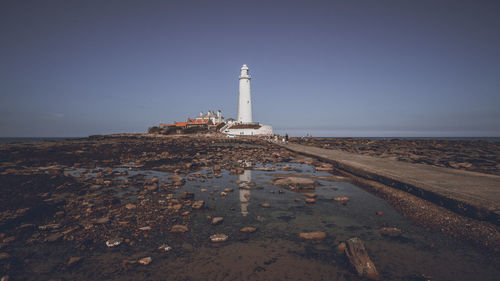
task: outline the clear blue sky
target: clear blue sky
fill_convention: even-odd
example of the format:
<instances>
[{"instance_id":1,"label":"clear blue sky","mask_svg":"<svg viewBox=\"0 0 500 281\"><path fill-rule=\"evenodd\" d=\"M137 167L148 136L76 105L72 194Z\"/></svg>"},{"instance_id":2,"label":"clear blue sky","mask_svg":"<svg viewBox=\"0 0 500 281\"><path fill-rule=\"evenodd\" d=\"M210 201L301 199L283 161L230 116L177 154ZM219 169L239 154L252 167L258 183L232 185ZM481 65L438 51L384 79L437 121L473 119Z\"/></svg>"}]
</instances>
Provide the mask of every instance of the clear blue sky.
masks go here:
<instances>
[{"instance_id":1,"label":"clear blue sky","mask_svg":"<svg viewBox=\"0 0 500 281\"><path fill-rule=\"evenodd\" d=\"M423 0L311 1L173 1L102 1L47 1L2 0L0 4L0 136L78 136L125 132L144 132L149 127L164 122L181 121L202 111L222 109L224 117L237 117L238 71L245 62L249 67L252 78L253 119L273 126L277 132L300 136L310 132L313 136L500 136L500 1Z\"/></svg>"}]
</instances>

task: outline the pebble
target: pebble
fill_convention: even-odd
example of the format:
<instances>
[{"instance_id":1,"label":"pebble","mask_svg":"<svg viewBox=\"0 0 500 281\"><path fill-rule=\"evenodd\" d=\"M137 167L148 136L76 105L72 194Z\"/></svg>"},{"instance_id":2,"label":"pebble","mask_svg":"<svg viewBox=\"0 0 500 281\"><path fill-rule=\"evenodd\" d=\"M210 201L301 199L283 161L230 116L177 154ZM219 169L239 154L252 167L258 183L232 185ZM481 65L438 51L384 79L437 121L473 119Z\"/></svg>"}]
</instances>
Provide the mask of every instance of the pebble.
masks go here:
<instances>
[{"instance_id":1,"label":"pebble","mask_svg":"<svg viewBox=\"0 0 500 281\"><path fill-rule=\"evenodd\" d=\"M240 232L248 233L252 233L256 231L256 228L254 227L244 227L240 229Z\"/></svg>"},{"instance_id":2,"label":"pebble","mask_svg":"<svg viewBox=\"0 0 500 281\"><path fill-rule=\"evenodd\" d=\"M46 224L48 225L39 226L38 228L41 230L52 230L60 228L62 226L59 224Z\"/></svg>"},{"instance_id":3,"label":"pebble","mask_svg":"<svg viewBox=\"0 0 500 281\"><path fill-rule=\"evenodd\" d=\"M106 241L106 246L109 247L115 247L119 245L123 242L123 238L113 238Z\"/></svg>"},{"instance_id":4,"label":"pebble","mask_svg":"<svg viewBox=\"0 0 500 281\"><path fill-rule=\"evenodd\" d=\"M223 242L227 240L228 238L228 236L224 234L215 234L210 236L210 240L213 242Z\"/></svg>"},{"instance_id":5,"label":"pebble","mask_svg":"<svg viewBox=\"0 0 500 281\"><path fill-rule=\"evenodd\" d=\"M261 206L265 208L268 208L272 206L268 203L262 203Z\"/></svg>"},{"instance_id":6,"label":"pebble","mask_svg":"<svg viewBox=\"0 0 500 281\"><path fill-rule=\"evenodd\" d=\"M127 204L126 204L125 208L129 210L137 208L136 207L136 205L129 203Z\"/></svg>"},{"instance_id":7,"label":"pebble","mask_svg":"<svg viewBox=\"0 0 500 281\"><path fill-rule=\"evenodd\" d=\"M306 203L313 204L311 203L316 203L316 199L312 198L306 198L305 201Z\"/></svg>"},{"instance_id":8,"label":"pebble","mask_svg":"<svg viewBox=\"0 0 500 281\"><path fill-rule=\"evenodd\" d=\"M223 222L224 218L222 217L215 217L213 219L212 217L212 221L211 224L213 225L217 225Z\"/></svg>"},{"instance_id":9,"label":"pebble","mask_svg":"<svg viewBox=\"0 0 500 281\"><path fill-rule=\"evenodd\" d=\"M194 194L193 192L181 192L181 195L180 195L182 199L193 199L195 195Z\"/></svg>"},{"instance_id":10,"label":"pebble","mask_svg":"<svg viewBox=\"0 0 500 281\"><path fill-rule=\"evenodd\" d=\"M144 231L148 231L152 229L150 226L147 226L139 228L139 230Z\"/></svg>"},{"instance_id":11,"label":"pebble","mask_svg":"<svg viewBox=\"0 0 500 281\"><path fill-rule=\"evenodd\" d=\"M197 200L199 201L195 201L192 206L193 209L201 209L204 205L204 201L202 200Z\"/></svg>"},{"instance_id":12,"label":"pebble","mask_svg":"<svg viewBox=\"0 0 500 281\"><path fill-rule=\"evenodd\" d=\"M324 232L319 231L317 232L304 232L299 234L299 238L309 240L322 240L326 238L326 233Z\"/></svg>"},{"instance_id":13,"label":"pebble","mask_svg":"<svg viewBox=\"0 0 500 281\"><path fill-rule=\"evenodd\" d=\"M188 231L188 227L184 225L175 225L171 228L170 232L179 233L183 233Z\"/></svg>"},{"instance_id":14,"label":"pebble","mask_svg":"<svg viewBox=\"0 0 500 281\"><path fill-rule=\"evenodd\" d=\"M340 253L343 253L345 251L346 247L347 247L345 242L341 242L337 247L337 251Z\"/></svg>"},{"instance_id":15,"label":"pebble","mask_svg":"<svg viewBox=\"0 0 500 281\"><path fill-rule=\"evenodd\" d=\"M163 252L167 252L171 250L172 250L172 246L171 248L170 246L166 244L162 244L162 245L158 247L158 250Z\"/></svg>"},{"instance_id":16,"label":"pebble","mask_svg":"<svg viewBox=\"0 0 500 281\"><path fill-rule=\"evenodd\" d=\"M99 224L104 224L108 222L109 222L110 219L108 217L104 217L102 218L96 219L92 222Z\"/></svg>"},{"instance_id":17,"label":"pebble","mask_svg":"<svg viewBox=\"0 0 500 281\"><path fill-rule=\"evenodd\" d=\"M397 237L402 235L402 230L399 229L394 227L384 227L379 230L381 234L393 237Z\"/></svg>"},{"instance_id":18,"label":"pebble","mask_svg":"<svg viewBox=\"0 0 500 281\"><path fill-rule=\"evenodd\" d=\"M349 198L347 197L334 197L333 200L339 202L345 203L349 201Z\"/></svg>"},{"instance_id":19,"label":"pebble","mask_svg":"<svg viewBox=\"0 0 500 281\"><path fill-rule=\"evenodd\" d=\"M138 262L143 265L148 265L152 262L152 258L150 257L143 257L145 258L141 258Z\"/></svg>"},{"instance_id":20,"label":"pebble","mask_svg":"<svg viewBox=\"0 0 500 281\"><path fill-rule=\"evenodd\" d=\"M10 255L7 253L3 252L1 253L0 254L0 260L2 260L10 258Z\"/></svg>"},{"instance_id":21,"label":"pebble","mask_svg":"<svg viewBox=\"0 0 500 281\"><path fill-rule=\"evenodd\" d=\"M55 242L62 238L63 236L63 234L61 233L56 233L49 235L45 240L45 241L50 242Z\"/></svg>"},{"instance_id":22,"label":"pebble","mask_svg":"<svg viewBox=\"0 0 500 281\"><path fill-rule=\"evenodd\" d=\"M71 266L79 262L84 258L82 257L70 257L68 262L67 265L67 266Z\"/></svg>"}]
</instances>

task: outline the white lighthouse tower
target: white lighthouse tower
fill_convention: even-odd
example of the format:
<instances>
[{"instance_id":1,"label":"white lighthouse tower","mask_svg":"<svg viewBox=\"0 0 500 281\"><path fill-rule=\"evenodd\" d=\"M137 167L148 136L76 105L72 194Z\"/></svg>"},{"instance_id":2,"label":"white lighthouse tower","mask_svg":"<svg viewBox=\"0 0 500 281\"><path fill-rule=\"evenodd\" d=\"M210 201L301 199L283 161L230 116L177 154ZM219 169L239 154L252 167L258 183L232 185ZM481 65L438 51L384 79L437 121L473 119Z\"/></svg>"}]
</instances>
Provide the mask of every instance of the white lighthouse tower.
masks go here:
<instances>
[{"instance_id":1,"label":"white lighthouse tower","mask_svg":"<svg viewBox=\"0 0 500 281\"><path fill-rule=\"evenodd\" d=\"M246 64L242 65L240 74L239 79L239 98L238 113L238 117L237 121L240 123L252 123L252 110L251 99L250 82L251 78L249 74L249 70Z\"/></svg>"},{"instance_id":2,"label":"white lighthouse tower","mask_svg":"<svg viewBox=\"0 0 500 281\"><path fill-rule=\"evenodd\" d=\"M251 93L250 88L250 82L251 78L249 74L249 70L246 64L241 67L239 81L238 114L237 121L229 123L225 126L221 128L221 132L231 136L273 136L273 130L271 126L261 124L257 122L253 122L252 113Z\"/></svg>"}]
</instances>

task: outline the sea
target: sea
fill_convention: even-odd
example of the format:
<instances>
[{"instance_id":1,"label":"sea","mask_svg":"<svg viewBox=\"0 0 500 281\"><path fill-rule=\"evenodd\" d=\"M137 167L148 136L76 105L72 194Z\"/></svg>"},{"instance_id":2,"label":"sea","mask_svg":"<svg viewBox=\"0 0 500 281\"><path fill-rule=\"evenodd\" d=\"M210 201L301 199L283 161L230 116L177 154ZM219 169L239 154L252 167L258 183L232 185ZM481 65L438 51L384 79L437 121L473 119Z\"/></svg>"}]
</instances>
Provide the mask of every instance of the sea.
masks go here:
<instances>
[{"instance_id":1,"label":"sea","mask_svg":"<svg viewBox=\"0 0 500 281\"><path fill-rule=\"evenodd\" d=\"M479 141L496 142L500 142L500 137L313 137L316 138L347 138L358 139L381 140L389 140L393 139L410 140L437 140L460 141ZM0 143L28 143L50 141L61 141L75 139L79 139L83 137L0 137Z\"/></svg>"},{"instance_id":2,"label":"sea","mask_svg":"<svg viewBox=\"0 0 500 281\"><path fill-rule=\"evenodd\" d=\"M0 143L26 143L52 141L61 141L82 138L80 137L0 137Z\"/></svg>"}]
</instances>

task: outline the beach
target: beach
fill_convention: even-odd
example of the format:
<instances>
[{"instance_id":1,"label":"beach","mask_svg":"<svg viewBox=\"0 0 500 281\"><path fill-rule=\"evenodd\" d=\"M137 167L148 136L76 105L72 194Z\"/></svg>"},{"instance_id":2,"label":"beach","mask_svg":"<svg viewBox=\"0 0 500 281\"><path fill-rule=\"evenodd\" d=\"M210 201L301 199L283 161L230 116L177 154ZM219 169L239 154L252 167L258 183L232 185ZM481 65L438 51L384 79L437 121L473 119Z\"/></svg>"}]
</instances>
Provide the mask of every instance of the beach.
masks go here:
<instances>
[{"instance_id":1,"label":"beach","mask_svg":"<svg viewBox=\"0 0 500 281\"><path fill-rule=\"evenodd\" d=\"M264 139L252 138L229 138L216 134L165 136L142 134L124 134L31 143L0 143L0 187L3 195L0 200L0 267L2 274L14 280L91 279L128 280L132 279L173 280L298 280L311 279L358 280L359 276L339 245L355 237L361 238L382 280L494 280L499 273L498 252L498 225L465 217L421 199L408 199L404 191L384 188L339 170L327 161L303 155ZM323 147L327 146L377 157L401 157L400 161L411 162L408 150L435 167L452 162L473 164L457 166L457 169L474 169L496 174L490 161L496 161L498 144L437 143L432 150L430 144L410 141L399 141L397 149L387 143L368 140L322 139L296 140L291 142ZM423 213L440 211L443 215L437 219ZM439 220L448 215L452 221L444 224ZM452 151L460 151L461 158L452 157ZM439 158L446 158L448 162L435 161ZM482 161L473 162L477 154Z\"/></svg>"}]
</instances>

